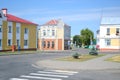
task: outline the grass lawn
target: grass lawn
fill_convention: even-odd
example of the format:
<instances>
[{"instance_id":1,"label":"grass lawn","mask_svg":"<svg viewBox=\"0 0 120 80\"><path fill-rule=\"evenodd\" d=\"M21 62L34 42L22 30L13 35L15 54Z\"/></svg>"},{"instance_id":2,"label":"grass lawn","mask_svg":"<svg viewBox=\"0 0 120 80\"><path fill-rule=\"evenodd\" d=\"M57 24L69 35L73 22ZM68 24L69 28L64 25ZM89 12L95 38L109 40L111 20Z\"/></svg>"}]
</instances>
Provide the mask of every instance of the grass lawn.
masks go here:
<instances>
[{"instance_id":1,"label":"grass lawn","mask_svg":"<svg viewBox=\"0 0 120 80\"><path fill-rule=\"evenodd\" d=\"M119 62L120 64L120 55L115 55L117 56L114 56L110 58L107 59L107 61Z\"/></svg>"},{"instance_id":2,"label":"grass lawn","mask_svg":"<svg viewBox=\"0 0 120 80\"><path fill-rule=\"evenodd\" d=\"M104 54L95 55L91 55L87 54L85 55L81 55L79 59L76 59L71 56L62 58L58 58L57 60L66 61L76 61L80 62L89 60L94 58L98 58L99 57L104 56Z\"/></svg>"}]
</instances>

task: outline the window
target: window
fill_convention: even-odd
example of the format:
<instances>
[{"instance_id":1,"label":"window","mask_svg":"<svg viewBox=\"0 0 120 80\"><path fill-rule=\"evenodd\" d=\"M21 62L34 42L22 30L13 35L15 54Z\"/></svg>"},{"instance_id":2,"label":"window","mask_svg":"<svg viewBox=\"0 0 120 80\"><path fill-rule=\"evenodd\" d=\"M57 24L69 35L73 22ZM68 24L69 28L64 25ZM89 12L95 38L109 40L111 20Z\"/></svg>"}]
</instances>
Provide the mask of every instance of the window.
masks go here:
<instances>
[{"instance_id":1,"label":"window","mask_svg":"<svg viewBox=\"0 0 120 80\"><path fill-rule=\"evenodd\" d=\"M46 32L47 31L43 30L43 36L46 36Z\"/></svg>"},{"instance_id":2,"label":"window","mask_svg":"<svg viewBox=\"0 0 120 80\"><path fill-rule=\"evenodd\" d=\"M2 18L2 15L0 13L0 18Z\"/></svg>"},{"instance_id":3,"label":"window","mask_svg":"<svg viewBox=\"0 0 120 80\"><path fill-rule=\"evenodd\" d=\"M8 26L8 33L12 33L12 27L10 26Z\"/></svg>"},{"instance_id":4,"label":"window","mask_svg":"<svg viewBox=\"0 0 120 80\"><path fill-rule=\"evenodd\" d=\"M2 40L0 38L0 48L2 45Z\"/></svg>"},{"instance_id":5,"label":"window","mask_svg":"<svg viewBox=\"0 0 120 80\"><path fill-rule=\"evenodd\" d=\"M28 34L28 28L25 28L24 31L25 34Z\"/></svg>"},{"instance_id":6,"label":"window","mask_svg":"<svg viewBox=\"0 0 120 80\"><path fill-rule=\"evenodd\" d=\"M8 39L8 46L11 46L12 44L12 40L10 39Z\"/></svg>"},{"instance_id":7,"label":"window","mask_svg":"<svg viewBox=\"0 0 120 80\"><path fill-rule=\"evenodd\" d=\"M106 46L110 46L111 44L111 39L106 39L105 42Z\"/></svg>"},{"instance_id":8,"label":"window","mask_svg":"<svg viewBox=\"0 0 120 80\"><path fill-rule=\"evenodd\" d=\"M48 49L50 46L50 41L48 41L47 46Z\"/></svg>"},{"instance_id":9,"label":"window","mask_svg":"<svg viewBox=\"0 0 120 80\"><path fill-rule=\"evenodd\" d=\"M24 40L24 46L28 46L28 40Z\"/></svg>"},{"instance_id":10,"label":"window","mask_svg":"<svg viewBox=\"0 0 120 80\"><path fill-rule=\"evenodd\" d=\"M44 41L43 46L45 49L46 45L46 42Z\"/></svg>"},{"instance_id":11,"label":"window","mask_svg":"<svg viewBox=\"0 0 120 80\"><path fill-rule=\"evenodd\" d=\"M19 44L20 42L18 39L17 42L17 46L21 45Z\"/></svg>"},{"instance_id":12,"label":"window","mask_svg":"<svg viewBox=\"0 0 120 80\"><path fill-rule=\"evenodd\" d=\"M52 48L54 48L54 44L55 45L53 40L52 43Z\"/></svg>"},{"instance_id":13,"label":"window","mask_svg":"<svg viewBox=\"0 0 120 80\"><path fill-rule=\"evenodd\" d=\"M116 28L116 35L119 35L120 33L120 28Z\"/></svg>"},{"instance_id":14,"label":"window","mask_svg":"<svg viewBox=\"0 0 120 80\"><path fill-rule=\"evenodd\" d=\"M16 29L16 33L20 33L20 28L18 26Z\"/></svg>"},{"instance_id":15,"label":"window","mask_svg":"<svg viewBox=\"0 0 120 80\"><path fill-rule=\"evenodd\" d=\"M110 35L110 28L107 28L107 35Z\"/></svg>"},{"instance_id":16,"label":"window","mask_svg":"<svg viewBox=\"0 0 120 80\"><path fill-rule=\"evenodd\" d=\"M55 34L55 30L52 30L52 36L56 35Z\"/></svg>"},{"instance_id":17,"label":"window","mask_svg":"<svg viewBox=\"0 0 120 80\"><path fill-rule=\"evenodd\" d=\"M47 36L50 36L50 30L48 28L47 32Z\"/></svg>"},{"instance_id":18,"label":"window","mask_svg":"<svg viewBox=\"0 0 120 80\"><path fill-rule=\"evenodd\" d=\"M2 25L0 25L0 32L2 32Z\"/></svg>"}]
</instances>

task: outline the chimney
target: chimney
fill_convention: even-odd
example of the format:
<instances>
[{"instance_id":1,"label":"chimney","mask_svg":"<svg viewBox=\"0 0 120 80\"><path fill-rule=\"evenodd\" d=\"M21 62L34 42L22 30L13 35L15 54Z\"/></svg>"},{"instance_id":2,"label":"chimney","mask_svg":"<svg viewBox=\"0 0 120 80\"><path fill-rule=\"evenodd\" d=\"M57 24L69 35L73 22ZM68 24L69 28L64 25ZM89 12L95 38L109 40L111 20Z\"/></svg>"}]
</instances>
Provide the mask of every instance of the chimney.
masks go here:
<instances>
[{"instance_id":1,"label":"chimney","mask_svg":"<svg viewBox=\"0 0 120 80\"><path fill-rule=\"evenodd\" d=\"M7 16L7 8L3 8L2 11L5 17Z\"/></svg>"}]
</instances>

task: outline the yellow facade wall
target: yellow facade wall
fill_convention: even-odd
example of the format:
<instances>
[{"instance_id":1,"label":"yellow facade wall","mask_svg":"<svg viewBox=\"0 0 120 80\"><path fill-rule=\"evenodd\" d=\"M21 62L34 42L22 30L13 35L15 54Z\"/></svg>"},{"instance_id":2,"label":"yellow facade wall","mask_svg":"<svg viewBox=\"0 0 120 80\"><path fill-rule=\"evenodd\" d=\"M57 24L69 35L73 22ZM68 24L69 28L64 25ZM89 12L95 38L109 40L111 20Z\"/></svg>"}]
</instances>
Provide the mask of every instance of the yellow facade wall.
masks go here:
<instances>
[{"instance_id":1,"label":"yellow facade wall","mask_svg":"<svg viewBox=\"0 0 120 80\"><path fill-rule=\"evenodd\" d=\"M120 44L120 40L118 39L111 39L111 46L119 46Z\"/></svg>"},{"instance_id":2,"label":"yellow facade wall","mask_svg":"<svg viewBox=\"0 0 120 80\"><path fill-rule=\"evenodd\" d=\"M29 42L28 45L28 49L33 48L35 49L36 47L36 38L37 40L36 31L37 33L36 27L38 26L34 25L21 23L21 25L20 30L21 28L20 33L21 31L20 36L20 45L21 49L24 49L24 29L27 28L28 28L29 32L28 41ZM8 46L8 21L3 21L2 29L3 27L2 34L3 34L2 39L2 50L11 50L11 46ZM13 24L12 29L12 44L16 45L16 22L12 22L12 26Z\"/></svg>"},{"instance_id":3,"label":"yellow facade wall","mask_svg":"<svg viewBox=\"0 0 120 80\"><path fill-rule=\"evenodd\" d=\"M28 45L29 43L28 48L36 48L36 37L37 39L36 32L36 26L35 25L25 24L21 24L21 48L24 49L24 29L27 28L28 28L29 33L28 36L29 40L28 38Z\"/></svg>"},{"instance_id":4,"label":"yellow facade wall","mask_svg":"<svg viewBox=\"0 0 120 80\"><path fill-rule=\"evenodd\" d=\"M3 29L2 34L3 34L2 39L2 49L5 50L9 49L11 47L7 46L7 21L3 21L3 26L2 24Z\"/></svg>"},{"instance_id":5,"label":"yellow facade wall","mask_svg":"<svg viewBox=\"0 0 120 80\"><path fill-rule=\"evenodd\" d=\"M36 46L36 40L37 42L36 37L37 39L36 30L36 26L32 25L34 26L30 26L29 31L29 48L36 48L37 44Z\"/></svg>"},{"instance_id":6,"label":"yellow facade wall","mask_svg":"<svg viewBox=\"0 0 120 80\"><path fill-rule=\"evenodd\" d=\"M116 34L116 28L110 28L110 34L114 34L112 35Z\"/></svg>"}]
</instances>

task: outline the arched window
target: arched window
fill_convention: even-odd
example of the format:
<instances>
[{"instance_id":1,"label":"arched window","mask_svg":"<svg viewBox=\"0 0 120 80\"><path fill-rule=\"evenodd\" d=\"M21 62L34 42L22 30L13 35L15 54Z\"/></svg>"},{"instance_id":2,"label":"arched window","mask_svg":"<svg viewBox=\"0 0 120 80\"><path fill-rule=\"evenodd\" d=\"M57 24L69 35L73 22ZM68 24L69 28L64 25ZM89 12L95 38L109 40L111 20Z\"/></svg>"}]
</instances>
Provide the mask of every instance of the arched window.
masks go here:
<instances>
[{"instance_id":1,"label":"arched window","mask_svg":"<svg viewBox=\"0 0 120 80\"><path fill-rule=\"evenodd\" d=\"M55 44L53 40L52 42L52 47L53 49Z\"/></svg>"}]
</instances>

